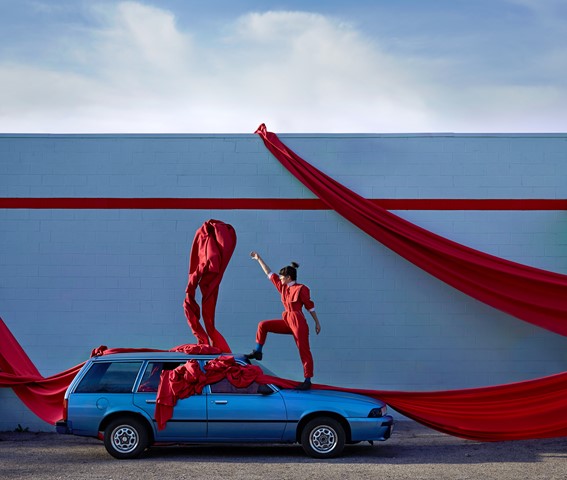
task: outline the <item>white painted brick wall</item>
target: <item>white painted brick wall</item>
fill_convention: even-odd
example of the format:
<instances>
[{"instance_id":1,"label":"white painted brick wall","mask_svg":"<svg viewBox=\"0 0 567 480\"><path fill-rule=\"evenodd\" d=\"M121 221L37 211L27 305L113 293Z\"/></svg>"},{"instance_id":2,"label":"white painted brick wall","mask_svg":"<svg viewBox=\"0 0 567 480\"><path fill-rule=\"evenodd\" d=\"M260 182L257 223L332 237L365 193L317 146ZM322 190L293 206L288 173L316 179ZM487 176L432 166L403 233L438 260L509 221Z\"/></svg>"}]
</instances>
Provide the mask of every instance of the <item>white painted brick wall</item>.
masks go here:
<instances>
[{"instance_id":1,"label":"white painted brick wall","mask_svg":"<svg viewBox=\"0 0 567 480\"><path fill-rule=\"evenodd\" d=\"M276 292L247 253L257 248L275 270L294 259L301 263L299 278L311 287L323 327L321 336L311 336L317 382L364 388L426 390L483 386L532 378L567 370L567 339L515 319L478 302L443 284L382 246L332 211L200 210L0 210L0 314L42 373L49 376L83 361L96 346L168 348L192 340L182 309L190 246L196 229L208 218L217 218L235 226L239 241L221 288L216 323L235 351L248 351L253 345L257 321L278 317L282 309ZM78 136L4 135L0 137L0 197L113 197L312 198L312 194L280 166L255 135L108 135ZM281 135L282 140L311 163L364 196L375 198L525 198L567 199L567 135ZM567 274L567 217L564 211L402 211L395 213L434 232L483 251L526 264ZM265 363L284 377L300 379L302 370L292 338L272 335L265 349ZM0 389L0 430L22 427L50 429L24 407L9 389Z\"/></svg>"}]
</instances>

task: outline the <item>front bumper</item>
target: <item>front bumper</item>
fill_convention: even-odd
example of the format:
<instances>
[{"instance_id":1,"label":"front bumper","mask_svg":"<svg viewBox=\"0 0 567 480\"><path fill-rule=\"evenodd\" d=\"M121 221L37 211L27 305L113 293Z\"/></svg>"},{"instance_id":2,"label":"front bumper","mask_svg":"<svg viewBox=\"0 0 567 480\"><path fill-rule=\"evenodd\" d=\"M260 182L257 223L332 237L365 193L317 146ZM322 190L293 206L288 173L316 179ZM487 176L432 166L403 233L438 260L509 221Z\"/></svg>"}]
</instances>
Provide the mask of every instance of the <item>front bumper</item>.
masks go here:
<instances>
[{"instance_id":1,"label":"front bumper","mask_svg":"<svg viewBox=\"0 0 567 480\"><path fill-rule=\"evenodd\" d=\"M393 417L389 415L377 418L348 418L351 430L351 441L384 441L391 437L394 425Z\"/></svg>"}]
</instances>

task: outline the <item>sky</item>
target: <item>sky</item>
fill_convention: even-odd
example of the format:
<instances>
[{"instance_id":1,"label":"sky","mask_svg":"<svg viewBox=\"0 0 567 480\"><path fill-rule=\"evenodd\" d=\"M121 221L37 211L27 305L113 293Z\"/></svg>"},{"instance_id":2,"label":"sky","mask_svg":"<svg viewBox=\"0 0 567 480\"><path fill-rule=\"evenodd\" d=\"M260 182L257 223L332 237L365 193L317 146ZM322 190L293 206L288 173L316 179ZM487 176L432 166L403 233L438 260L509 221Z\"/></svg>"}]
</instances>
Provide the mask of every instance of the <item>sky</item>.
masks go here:
<instances>
[{"instance_id":1,"label":"sky","mask_svg":"<svg viewBox=\"0 0 567 480\"><path fill-rule=\"evenodd\" d=\"M0 133L253 133L261 122L277 133L567 133L567 0L263 0L142 0L120 1L96 0L0 0Z\"/></svg>"}]
</instances>

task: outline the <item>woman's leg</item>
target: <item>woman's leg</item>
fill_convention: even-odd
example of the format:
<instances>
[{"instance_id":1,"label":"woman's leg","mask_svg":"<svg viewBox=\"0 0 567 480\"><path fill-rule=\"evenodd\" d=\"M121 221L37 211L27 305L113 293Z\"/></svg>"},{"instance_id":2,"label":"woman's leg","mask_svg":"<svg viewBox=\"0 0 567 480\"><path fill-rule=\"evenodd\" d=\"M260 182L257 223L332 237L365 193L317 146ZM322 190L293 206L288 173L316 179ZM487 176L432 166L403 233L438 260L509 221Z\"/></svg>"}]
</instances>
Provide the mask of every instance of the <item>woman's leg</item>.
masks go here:
<instances>
[{"instance_id":1,"label":"woman's leg","mask_svg":"<svg viewBox=\"0 0 567 480\"><path fill-rule=\"evenodd\" d=\"M258 325L256 337L256 343L260 345L264 345L266 341L268 333L285 334L294 334L290 328L284 321L280 319L270 320L261 321Z\"/></svg>"},{"instance_id":2,"label":"woman's leg","mask_svg":"<svg viewBox=\"0 0 567 480\"><path fill-rule=\"evenodd\" d=\"M256 346L252 352L246 355L247 358L252 359L262 360L263 356L262 349L266 341L268 333L285 334L293 335L292 331L286 323L283 320L278 319L274 320L266 320L259 323L258 325L256 337Z\"/></svg>"}]
</instances>

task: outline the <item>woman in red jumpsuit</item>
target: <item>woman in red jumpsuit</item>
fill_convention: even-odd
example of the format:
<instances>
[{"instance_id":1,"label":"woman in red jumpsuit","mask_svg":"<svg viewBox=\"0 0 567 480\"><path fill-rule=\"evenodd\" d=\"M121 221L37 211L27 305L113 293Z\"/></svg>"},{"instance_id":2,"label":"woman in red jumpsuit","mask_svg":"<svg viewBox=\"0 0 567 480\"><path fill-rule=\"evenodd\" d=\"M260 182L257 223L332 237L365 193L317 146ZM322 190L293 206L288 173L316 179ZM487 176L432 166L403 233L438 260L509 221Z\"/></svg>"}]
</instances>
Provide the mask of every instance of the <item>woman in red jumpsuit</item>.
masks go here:
<instances>
[{"instance_id":1,"label":"woman in red jumpsuit","mask_svg":"<svg viewBox=\"0 0 567 480\"><path fill-rule=\"evenodd\" d=\"M273 333L293 335L303 364L305 381L296 388L303 391L311 388L311 379L313 375L313 360L309 343L309 328L302 310L303 305L309 311L315 323L316 334L320 334L321 328L308 287L296 282L298 264L294 263L281 269L278 276L272 272L257 252L251 252L251 257L259 262L262 269L280 293L285 310L282 315L282 319L261 321L258 325L256 337L256 347L250 354L246 355L247 358L261 360L263 356L262 349L269 332Z\"/></svg>"}]
</instances>

